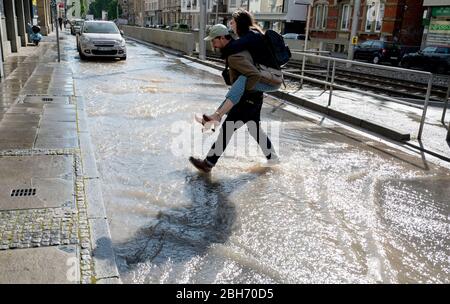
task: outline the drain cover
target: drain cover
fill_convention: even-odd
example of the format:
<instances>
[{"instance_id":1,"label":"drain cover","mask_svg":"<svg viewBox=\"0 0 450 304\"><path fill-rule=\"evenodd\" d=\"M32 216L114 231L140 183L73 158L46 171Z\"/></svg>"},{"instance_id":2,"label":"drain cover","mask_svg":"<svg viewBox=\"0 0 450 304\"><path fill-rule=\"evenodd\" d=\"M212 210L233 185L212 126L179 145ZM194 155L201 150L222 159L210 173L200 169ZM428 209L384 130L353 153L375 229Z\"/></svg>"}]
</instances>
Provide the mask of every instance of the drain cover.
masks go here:
<instances>
[{"instance_id":1,"label":"drain cover","mask_svg":"<svg viewBox=\"0 0 450 304\"><path fill-rule=\"evenodd\" d=\"M12 197L23 196L32 196L36 195L36 188L28 188L26 189L14 189L11 191L11 195Z\"/></svg>"},{"instance_id":2,"label":"drain cover","mask_svg":"<svg viewBox=\"0 0 450 304\"><path fill-rule=\"evenodd\" d=\"M60 207L63 204L69 201L74 202L74 161L73 156L59 155L37 155L33 156L0 156L0 211L9 210L46 208ZM0 264L0 273L1 271L1 262Z\"/></svg>"},{"instance_id":3,"label":"drain cover","mask_svg":"<svg viewBox=\"0 0 450 304\"><path fill-rule=\"evenodd\" d=\"M42 98L42 101L53 101L53 98Z\"/></svg>"}]
</instances>

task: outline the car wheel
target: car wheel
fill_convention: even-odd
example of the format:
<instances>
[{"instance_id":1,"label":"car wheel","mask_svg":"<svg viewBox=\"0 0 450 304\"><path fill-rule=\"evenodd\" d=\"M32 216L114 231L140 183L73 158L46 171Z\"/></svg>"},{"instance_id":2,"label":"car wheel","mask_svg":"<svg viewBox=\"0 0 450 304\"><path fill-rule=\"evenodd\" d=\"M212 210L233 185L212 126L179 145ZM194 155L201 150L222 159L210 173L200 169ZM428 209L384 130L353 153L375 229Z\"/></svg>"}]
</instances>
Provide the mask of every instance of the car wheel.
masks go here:
<instances>
[{"instance_id":1,"label":"car wheel","mask_svg":"<svg viewBox=\"0 0 450 304\"><path fill-rule=\"evenodd\" d=\"M379 64L380 60L380 57L376 55L376 56L373 57L372 62L374 64Z\"/></svg>"},{"instance_id":2,"label":"car wheel","mask_svg":"<svg viewBox=\"0 0 450 304\"><path fill-rule=\"evenodd\" d=\"M120 60L126 60L127 57L125 55L124 57L120 57Z\"/></svg>"},{"instance_id":3,"label":"car wheel","mask_svg":"<svg viewBox=\"0 0 450 304\"><path fill-rule=\"evenodd\" d=\"M79 55L79 56L81 60L85 60L87 57L83 54L82 53L80 50Z\"/></svg>"}]
</instances>

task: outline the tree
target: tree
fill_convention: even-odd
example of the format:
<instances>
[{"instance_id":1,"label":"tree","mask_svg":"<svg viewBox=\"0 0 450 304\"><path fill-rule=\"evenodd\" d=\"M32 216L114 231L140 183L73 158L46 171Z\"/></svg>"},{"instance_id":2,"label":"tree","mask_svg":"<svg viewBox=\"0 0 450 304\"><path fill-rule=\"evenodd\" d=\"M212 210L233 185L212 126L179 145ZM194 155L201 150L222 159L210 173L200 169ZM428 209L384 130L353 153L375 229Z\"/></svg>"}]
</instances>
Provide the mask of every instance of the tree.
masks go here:
<instances>
[{"instance_id":1,"label":"tree","mask_svg":"<svg viewBox=\"0 0 450 304\"><path fill-rule=\"evenodd\" d=\"M111 19L117 19L117 10L118 0L94 0L89 6L89 10L92 15L94 15L95 20L96 19L101 19L102 17L102 11L106 11L108 14L108 18ZM119 16L121 15L122 11L121 7L119 5Z\"/></svg>"},{"instance_id":2,"label":"tree","mask_svg":"<svg viewBox=\"0 0 450 304\"><path fill-rule=\"evenodd\" d=\"M86 15L86 9L87 5L86 4L86 0L81 0L80 3L80 16L83 17Z\"/></svg>"}]
</instances>

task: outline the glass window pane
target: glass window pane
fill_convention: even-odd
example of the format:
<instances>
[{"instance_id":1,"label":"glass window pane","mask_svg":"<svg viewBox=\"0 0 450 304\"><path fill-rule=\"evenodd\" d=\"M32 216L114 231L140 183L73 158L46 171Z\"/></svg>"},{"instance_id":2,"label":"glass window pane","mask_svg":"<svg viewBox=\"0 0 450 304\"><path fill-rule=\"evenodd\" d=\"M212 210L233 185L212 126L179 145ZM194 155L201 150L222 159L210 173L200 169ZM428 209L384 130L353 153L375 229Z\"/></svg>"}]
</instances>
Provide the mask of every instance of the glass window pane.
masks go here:
<instances>
[{"instance_id":1,"label":"glass window pane","mask_svg":"<svg viewBox=\"0 0 450 304\"><path fill-rule=\"evenodd\" d=\"M437 48L435 47L427 47L422 51L425 53L433 53L435 52Z\"/></svg>"},{"instance_id":2,"label":"glass window pane","mask_svg":"<svg viewBox=\"0 0 450 304\"><path fill-rule=\"evenodd\" d=\"M380 30L381 32L382 21L384 17L384 4L380 3L377 11L376 24L375 31L379 32Z\"/></svg>"},{"instance_id":3,"label":"glass window pane","mask_svg":"<svg viewBox=\"0 0 450 304\"><path fill-rule=\"evenodd\" d=\"M328 7L326 4L324 7L322 21L321 27L324 29L326 28L327 21L328 11Z\"/></svg>"},{"instance_id":4,"label":"glass window pane","mask_svg":"<svg viewBox=\"0 0 450 304\"><path fill-rule=\"evenodd\" d=\"M349 15L349 5L343 5L342 15L341 28L342 30L346 30L348 29L348 25L349 19L348 21Z\"/></svg>"},{"instance_id":5,"label":"glass window pane","mask_svg":"<svg viewBox=\"0 0 450 304\"><path fill-rule=\"evenodd\" d=\"M374 15L374 7L373 5L369 5L368 7L367 5L366 20L365 31L370 32L372 28L372 22L374 18L373 13Z\"/></svg>"},{"instance_id":6,"label":"glass window pane","mask_svg":"<svg viewBox=\"0 0 450 304\"><path fill-rule=\"evenodd\" d=\"M316 8L316 12L314 13L316 13L315 24L315 28L320 28L321 20L322 9L322 5L318 5Z\"/></svg>"}]
</instances>

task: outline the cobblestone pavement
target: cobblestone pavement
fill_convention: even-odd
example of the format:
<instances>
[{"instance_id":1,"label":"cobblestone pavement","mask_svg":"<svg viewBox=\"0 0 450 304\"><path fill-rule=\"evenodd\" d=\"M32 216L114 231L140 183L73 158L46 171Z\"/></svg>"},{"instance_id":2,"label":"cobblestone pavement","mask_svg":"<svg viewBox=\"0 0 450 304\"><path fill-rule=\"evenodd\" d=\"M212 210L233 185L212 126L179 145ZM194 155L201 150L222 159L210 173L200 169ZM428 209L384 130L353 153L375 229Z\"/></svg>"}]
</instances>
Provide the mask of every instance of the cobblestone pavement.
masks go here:
<instances>
[{"instance_id":1,"label":"cobblestone pavement","mask_svg":"<svg viewBox=\"0 0 450 304\"><path fill-rule=\"evenodd\" d=\"M100 220L107 224L106 214L89 214L89 208L99 209L104 203L100 200L90 200L90 196L98 197L100 193L87 193L86 186L94 177L88 174L91 169L87 167L93 161L84 159L89 157L89 135L84 118L83 98L74 95L72 71L67 62L67 56L64 52L65 47L72 47L66 39L68 33L62 33L61 40L62 60L58 64L54 34L44 38L39 47L31 47L23 48L17 53L6 58L5 66L6 77L0 85L0 193L0 231L0 283L68 283L120 282L113 254L109 256L102 255L101 259L109 262L106 268L103 261L95 262L97 258L94 252L111 252L107 242L98 242L100 233L93 228ZM51 254L43 254L41 258L24 260L19 257L32 248L46 248L53 247L61 250L65 255L61 261L54 257L61 255L58 250ZM69 257L76 258L76 276L69 277L69 262L66 252L70 252ZM68 246L75 246L75 251L66 251ZM101 238L106 236L103 229ZM29 277L36 278L29 282ZM61 272L55 274L50 271Z\"/></svg>"}]
</instances>

